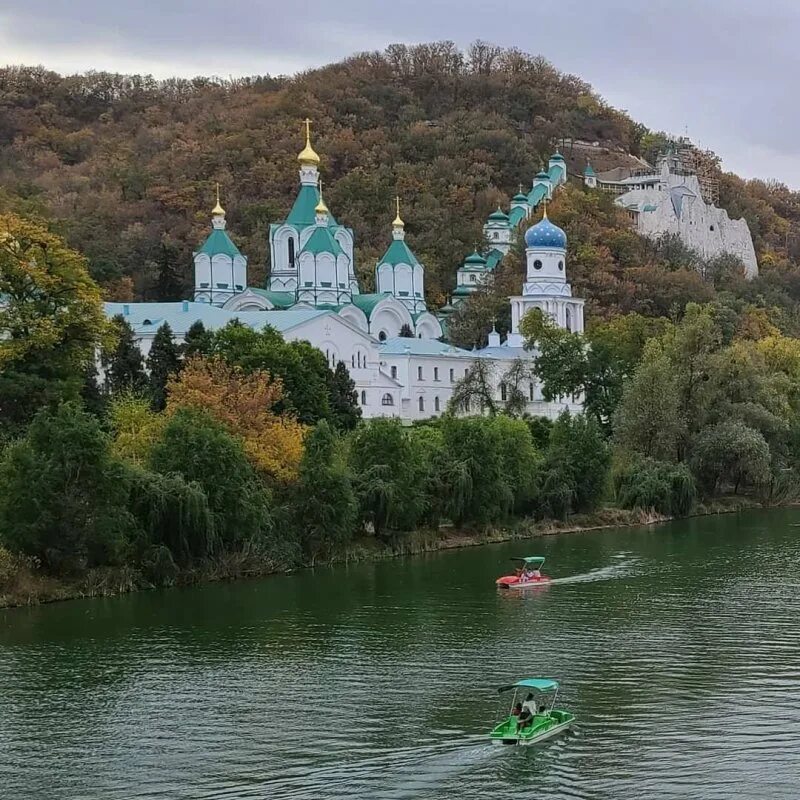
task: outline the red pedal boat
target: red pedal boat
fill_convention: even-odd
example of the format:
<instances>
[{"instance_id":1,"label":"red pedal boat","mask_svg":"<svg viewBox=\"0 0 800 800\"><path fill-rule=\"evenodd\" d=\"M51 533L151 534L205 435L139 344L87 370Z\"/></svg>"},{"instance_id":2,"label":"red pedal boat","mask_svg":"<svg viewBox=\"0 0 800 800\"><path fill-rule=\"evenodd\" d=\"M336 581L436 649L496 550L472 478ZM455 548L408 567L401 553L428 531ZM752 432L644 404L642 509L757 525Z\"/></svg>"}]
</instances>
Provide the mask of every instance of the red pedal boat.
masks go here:
<instances>
[{"instance_id":1,"label":"red pedal boat","mask_svg":"<svg viewBox=\"0 0 800 800\"><path fill-rule=\"evenodd\" d=\"M533 557L515 558L511 560L520 564L514 575L509 575L501 577L496 580L496 585L502 588L511 589L521 589L550 583L551 579L540 572L542 566L546 558L537 556Z\"/></svg>"}]
</instances>

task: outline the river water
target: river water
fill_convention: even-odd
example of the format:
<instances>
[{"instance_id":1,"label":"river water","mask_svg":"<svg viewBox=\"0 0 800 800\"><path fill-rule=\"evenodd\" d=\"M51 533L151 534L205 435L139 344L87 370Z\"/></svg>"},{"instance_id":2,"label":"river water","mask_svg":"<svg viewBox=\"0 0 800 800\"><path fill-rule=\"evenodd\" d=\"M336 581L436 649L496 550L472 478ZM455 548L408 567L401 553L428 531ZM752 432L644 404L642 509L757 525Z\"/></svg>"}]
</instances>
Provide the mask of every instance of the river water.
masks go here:
<instances>
[{"instance_id":1,"label":"river water","mask_svg":"<svg viewBox=\"0 0 800 800\"><path fill-rule=\"evenodd\" d=\"M800 511L771 511L689 520L656 527L560 536L242 582L0 612L0 796L3 800L274 799L498 798L514 794L540 798L798 798L800 790ZM487 744L497 704L495 687L520 677L553 676L562 682L561 703L579 717L574 733L529 749ZM519 555L545 554L553 585L521 595L500 594L492 582Z\"/></svg>"}]
</instances>

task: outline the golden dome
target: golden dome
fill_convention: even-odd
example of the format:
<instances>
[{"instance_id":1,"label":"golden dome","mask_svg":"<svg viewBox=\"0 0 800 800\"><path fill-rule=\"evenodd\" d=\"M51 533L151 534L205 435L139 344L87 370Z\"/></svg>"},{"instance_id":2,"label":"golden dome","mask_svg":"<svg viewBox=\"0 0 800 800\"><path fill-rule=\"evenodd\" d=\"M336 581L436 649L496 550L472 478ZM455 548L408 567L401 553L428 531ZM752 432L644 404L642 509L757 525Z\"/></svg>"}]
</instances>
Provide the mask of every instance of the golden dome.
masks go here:
<instances>
[{"instance_id":1,"label":"golden dome","mask_svg":"<svg viewBox=\"0 0 800 800\"><path fill-rule=\"evenodd\" d=\"M400 216L399 199L399 195L396 199L396 217L392 224L395 227L404 227L404 223Z\"/></svg>"},{"instance_id":2,"label":"golden dome","mask_svg":"<svg viewBox=\"0 0 800 800\"><path fill-rule=\"evenodd\" d=\"M217 182L216 187L216 205L212 211L212 215L225 215L225 212L220 203L219 190L219 185Z\"/></svg>"},{"instance_id":3,"label":"golden dome","mask_svg":"<svg viewBox=\"0 0 800 800\"><path fill-rule=\"evenodd\" d=\"M322 182L320 178L319 185L319 201L315 209L315 214L323 214L328 215L329 211L324 201L322 194Z\"/></svg>"},{"instance_id":4,"label":"golden dome","mask_svg":"<svg viewBox=\"0 0 800 800\"><path fill-rule=\"evenodd\" d=\"M318 155L311 146L310 139L310 128L311 120L307 118L304 122L306 129L306 143L304 148L298 156L298 161L305 166L318 166L320 162L320 159Z\"/></svg>"}]
</instances>

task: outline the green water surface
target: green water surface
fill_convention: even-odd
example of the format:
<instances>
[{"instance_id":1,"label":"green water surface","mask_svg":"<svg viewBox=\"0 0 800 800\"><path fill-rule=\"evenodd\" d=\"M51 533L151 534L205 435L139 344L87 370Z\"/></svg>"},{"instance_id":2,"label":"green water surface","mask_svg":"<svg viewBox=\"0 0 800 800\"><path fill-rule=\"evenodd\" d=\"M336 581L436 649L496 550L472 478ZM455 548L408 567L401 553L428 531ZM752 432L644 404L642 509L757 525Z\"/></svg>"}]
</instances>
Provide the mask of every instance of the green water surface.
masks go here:
<instances>
[{"instance_id":1,"label":"green water surface","mask_svg":"<svg viewBox=\"0 0 800 800\"><path fill-rule=\"evenodd\" d=\"M244 582L0 611L0 796L5 800L87 800L291 798L535 798L800 798L800 512L783 510L694 519L656 527L567 535ZM533 748L499 747L486 741L496 713L496 686L526 676L556 677L563 685L561 705L579 717L574 733ZM497 592L493 580L507 569L510 555L547 555L546 573L557 579L551 586L522 595Z\"/></svg>"}]
</instances>

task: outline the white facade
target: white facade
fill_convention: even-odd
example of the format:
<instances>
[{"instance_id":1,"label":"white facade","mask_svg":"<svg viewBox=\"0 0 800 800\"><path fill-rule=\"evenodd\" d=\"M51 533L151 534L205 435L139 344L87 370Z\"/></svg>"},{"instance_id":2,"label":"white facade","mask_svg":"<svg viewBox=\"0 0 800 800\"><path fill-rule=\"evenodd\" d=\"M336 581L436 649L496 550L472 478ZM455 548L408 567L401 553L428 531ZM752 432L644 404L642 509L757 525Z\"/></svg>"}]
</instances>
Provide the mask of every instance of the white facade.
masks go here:
<instances>
[{"instance_id":1,"label":"white facade","mask_svg":"<svg viewBox=\"0 0 800 800\"><path fill-rule=\"evenodd\" d=\"M758 274L758 266L752 237L745 219L732 220L726 210L705 202L697 175L672 172L670 158L663 158L660 172L627 178L618 182L598 182L601 189L623 192L615 201L628 211L640 234L655 240L666 233L679 236L682 242L705 259L712 259L727 253L734 256L744 263L746 277L751 278ZM599 185L595 177L584 175L586 185Z\"/></svg>"}]
</instances>

